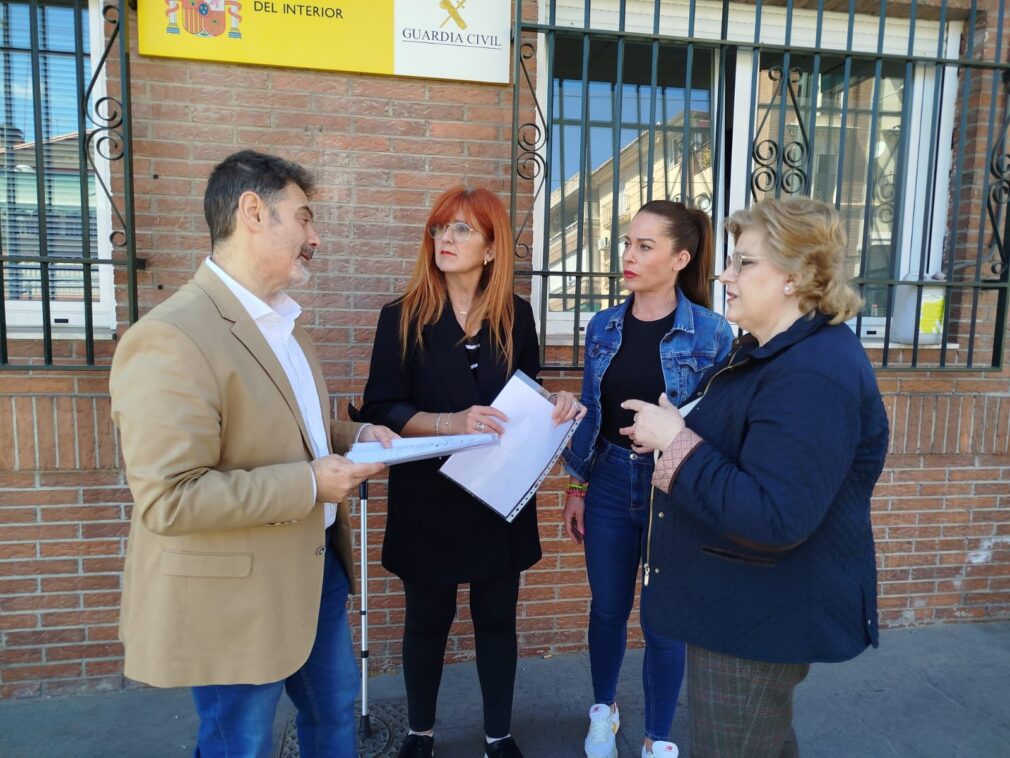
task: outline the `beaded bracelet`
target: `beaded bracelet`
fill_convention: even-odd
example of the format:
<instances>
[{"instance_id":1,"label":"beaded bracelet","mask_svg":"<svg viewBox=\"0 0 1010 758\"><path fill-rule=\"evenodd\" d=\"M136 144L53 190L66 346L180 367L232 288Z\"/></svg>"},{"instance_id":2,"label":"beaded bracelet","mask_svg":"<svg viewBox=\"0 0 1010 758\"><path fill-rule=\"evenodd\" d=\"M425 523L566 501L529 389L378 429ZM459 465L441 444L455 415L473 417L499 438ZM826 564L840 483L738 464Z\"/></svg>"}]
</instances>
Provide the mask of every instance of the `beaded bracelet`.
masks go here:
<instances>
[{"instance_id":1,"label":"beaded bracelet","mask_svg":"<svg viewBox=\"0 0 1010 758\"><path fill-rule=\"evenodd\" d=\"M440 427L441 419L443 414L439 413L436 418L435 423L435 436L440 436Z\"/></svg>"},{"instance_id":2,"label":"beaded bracelet","mask_svg":"<svg viewBox=\"0 0 1010 758\"><path fill-rule=\"evenodd\" d=\"M567 495L583 498L586 496L588 488L587 483L570 482L567 488Z\"/></svg>"}]
</instances>

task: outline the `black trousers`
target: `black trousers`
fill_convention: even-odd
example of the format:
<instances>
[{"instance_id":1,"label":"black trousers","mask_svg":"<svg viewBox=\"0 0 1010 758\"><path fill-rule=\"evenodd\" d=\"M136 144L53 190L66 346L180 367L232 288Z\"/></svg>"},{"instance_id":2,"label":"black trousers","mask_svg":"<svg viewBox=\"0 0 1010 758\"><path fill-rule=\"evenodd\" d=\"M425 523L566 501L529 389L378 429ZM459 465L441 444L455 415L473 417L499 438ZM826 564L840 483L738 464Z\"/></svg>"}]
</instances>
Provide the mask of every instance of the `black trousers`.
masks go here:
<instances>
[{"instance_id":1,"label":"black trousers","mask_svg":"<svg viewBox=\"0 0 1010 758\"><path fill-rule=\"evenodd\" d=\"M492 738L509 734L517 659L516 610L520 575L507 576L470 583L470 611L475 633L476 663L483 699L485 733ZM436 585L404 580L406 607L402 658L408 705L408 719L411 730L422 732L434 728L437 696L441 678L448 634L456 615L458 585Z\"/></svg>"}]
</instances>

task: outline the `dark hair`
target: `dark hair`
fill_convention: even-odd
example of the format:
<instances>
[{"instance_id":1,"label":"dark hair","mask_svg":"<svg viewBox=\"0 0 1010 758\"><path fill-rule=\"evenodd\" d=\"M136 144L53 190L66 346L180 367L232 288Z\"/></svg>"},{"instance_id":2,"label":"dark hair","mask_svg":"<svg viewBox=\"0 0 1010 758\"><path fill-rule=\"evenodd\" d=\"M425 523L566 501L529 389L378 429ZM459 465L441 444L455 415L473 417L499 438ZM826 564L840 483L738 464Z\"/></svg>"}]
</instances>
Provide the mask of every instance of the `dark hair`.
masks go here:
<instances>
[{"instance_id":1,"label":"dark hair","mask_svg":"<svg viewBox=\"0 0 1010 758\"><path fill-rule=\"evenodd\" d=\"M278 157L249 150L244 150L231 155L215 167L209 178L204 197L204 213L210 232L212 246L229 238L234 231L239 198L245 191L255 192L269 207L290 183L294 183L309 196L314 191L315 181L311 173L297 164Z\"/></svg>"},{"instance_id":2,"label":"dark hair","mask_svg":"<svg viewBox=\"0 0 1010 758\"><path fill-rule=\"evenodd\" d=\"M678 273L677 284L690 301L707 308L711 308L710 278L713 267L713 233L711 221L707 213L698 209L688 208L682 203L665 200L655 200L645 203L637 213L650 213L663 219L667 225L667 233L674 239L674 251L686 250L692 256L686 267Z\"/></svg>"}]
</instances>

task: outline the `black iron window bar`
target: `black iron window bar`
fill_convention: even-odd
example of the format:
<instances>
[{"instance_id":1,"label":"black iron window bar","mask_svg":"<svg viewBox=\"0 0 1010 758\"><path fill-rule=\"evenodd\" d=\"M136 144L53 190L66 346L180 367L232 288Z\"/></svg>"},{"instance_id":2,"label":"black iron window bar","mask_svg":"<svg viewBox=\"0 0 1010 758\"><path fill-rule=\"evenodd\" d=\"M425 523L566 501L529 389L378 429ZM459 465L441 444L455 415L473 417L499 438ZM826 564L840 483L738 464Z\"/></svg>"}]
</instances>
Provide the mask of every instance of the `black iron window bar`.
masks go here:
<instances>
[{"instance_id":1,"label":"black iron window bar","mask_svg":"<svg viewBox=\"0 0 1010 758\"><path fill-rule=\"evenodd\" d=\"M129 41L127 2L114 0L101 6L105 45L92 73L86 46L88 0L62 2L27 0L30 25L29 48L32 78L38 255L7 255L0 234L0 291L4 291L4 265L33 264L39 265L42 344L42 362L11 360L11 338L6 303L0 299L0 368L10 370L105 370L109 366L96 364L93 313L93 281L95 267L108 266L126 270L126 311L131 324L138 319L137 272L145 263L137 258L134 223L132 127L130 113ZM80 168L80 255L51 254L48 237L45 114L42 93L48 89L47 74L40 42L45 21L44 9L48 5L74 9L73 52L62 53L46 50L45 56L69 55L74 61L77 103L78 164ZM84 355L54 361L53 292L52 267L81 266ZM92 210L89 195L89 174L95 177L99 189L106 197L112 212L111 257L101 259L92 248ZM94 98L96 85L107 69L110 59L117 60L116 82L119 98L109 94ZM103 162L118 169L120 206L98 163ZM26 51L12 48L9 28L5 25L0 53L8 57L4 69L9 74L11 53ZM9 177L14 168L11 137L5 134L5 170ZM5 81L5 93L11 98L11 81ZM8 102L5 112L10 113L12 106ZM8 209L13 206L9 192Z\"/></svg>"},{"instance_id":2,"label":"black iron window bar","mask_svg":"<svg viewBox=\"0 0 1010 758\"><path fill-rule=\"evenodd\" d=\"M876 52L853 50L856 2L849 0L846 49L823 47L825 0L817 2L816 42L813 47L792 44L794 0L775 4L786 11L785 44L771 44L761 40L763 1L755 3L755 37L745 42L728 40L730 3L723 0L720 40L695 36L696 6L691 2L687 36L660 34L661 1L653 0L652 33L627 30L627 0L617 3L618 28L592 28L590 2L585 2L581 29L559 24L557 0L547 0L544 23L524 20L518 8L515 17L515 66L512 216L516 231L517 277L529 277L542 285L539 307L542 350L546 348L548 303L551 283L559 277L573 285L562 296L573 303L571 337L565 350L569 360L545 360L545 365L561 368L580 367L580 335L588 310L615 302L619 272L588 271L581 256L593 231L586 204L591 45L603 42L617 46L612 109L618 122L612 127L614 164L611 229L616 229L621 118L625 50L628 44L649 45L651 61L645 190L650 200L654 185L654 150L657 125L657 85L661 47L675 46L686 54L684 114L690 114L691 72L697 50L718 59L718 74L712 97L718 119L710 152L717 178L726 167L725 126L729 56L752 55L752 97L757 98L762 55L775 55L782 60L765 71L774 88L772 103L763 114L766 120L774 107L778 112L776 139L759 139L758 109L752 100L747 111L751 148L746 157L752 199L761 193L810 194L813 167L817 92L811 93L806 113L792 85L802 71L791 63L800 58L811 62L811 83L817 88L825 58L844 58L840 132L845 133L854 63L872 64L874 95L870 112L870 145L876 141L883 65L903 67L905 84L911 84L916 67L933 67L935 74L929 128L927 187L936 188L938 151L952 148L957 166L949 178L950 200L947 218L934 218L932 204L922 209L924 227L915 280L866 275L870 228L879 219L902 228L906 185L900 172L908 161L909 141L902 138L894 170L878 171L872 156L868 160L857 288L886 288L887 314L881 347L870 354L879 367L896 370L997 370L1002 366L1007 318L1010 179L1010 67L1003 49L1005 2L983 19L996 32L993 57L984 61L976 50L981 13L976 0L966 9L960 57L945 55L947 27L952 17L948 3L911 3L908 8L909 42L905 55L884 51L888 0L879 1ZM536 249L531 241L536 201L547 186L555 127L565 103L556 101L554 86L557 42L572 39L581 43L581 140L574 220L562 219L552 228L549 192L544 201L542 234ZM945 304L940 342L925 357L917 327L911 345L897 345L890 334L897 288L915 288L913 324L919 324L926 288L943 288ZM962 190L966 172L970 98L983 90L990 76L985 150L990 159L977 197L985 208L970 224L962 215ZM955 145L938 143L941 73L952 66L959 75ZM935 55L916 54L916 20L920 11L929 11L940 23ZM564 242L570 222L575 225L574 268L568 268L570 255L562 253L559 272L537 262L546 261L551 237L559 231ZM704 198L690 198L686 171L677 198L725 212L724 188L718 179ZM946 225L941 279L926 278L934 225ZM540 45L547 67L536 74L549 83L541 104L531 69ZM840 203L846 140L839 140L836 204ZM585 280L610 280L608 293L583 292ZM987 294L996 297L993 318L980 318L980 303ZM691 117L683 117L681 146L691 145ZM912 97L903 97L902 125L910 123ZM787 114L798 124L798 137L786 135ZM990 340L988 356L979 357L978 337ZM519 217L520 184L533 193L522 197L527 210ZM974 256L963 239L970 233L976 237ZM864 314L855 320L856 334L863 334ZM892 270L898 265L900 251L891 249ZM955 298L957 311L968 314L952 324ZM966 343L949 349L951 337ZM559 177L563 194L568 177Z\"/></svg>"}]
</instances>

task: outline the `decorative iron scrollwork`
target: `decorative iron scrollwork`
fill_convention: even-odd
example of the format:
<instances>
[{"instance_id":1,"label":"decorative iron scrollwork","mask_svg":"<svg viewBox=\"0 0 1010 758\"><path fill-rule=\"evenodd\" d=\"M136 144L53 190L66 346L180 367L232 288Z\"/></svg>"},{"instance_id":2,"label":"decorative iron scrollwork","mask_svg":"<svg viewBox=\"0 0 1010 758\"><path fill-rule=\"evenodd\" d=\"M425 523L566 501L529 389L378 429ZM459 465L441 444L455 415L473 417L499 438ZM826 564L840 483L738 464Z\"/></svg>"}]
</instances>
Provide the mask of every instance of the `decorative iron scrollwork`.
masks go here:
<instances>
[{"instance_id":1,"label":"decorative iron scrollwork","mask_svg":"<svg viewBox=\"0 0 1010 758\"><path fill-rule=\"evenodd\" d=\"M108 58L117 45L129 44L122 36L122 24L120 7L117 2L109 2L102 7L102 14L107 26L106 43L101 56L93 72L80 105L87 122L95 126L87 131L85 138L85 153L90 171L96 178L107 198L118 225L109 235L109 240L115 249L124 250L129 246L128 221L119 207L107 182L105 172L99 169L95 156L109 162L123 161L123 171L132 171L123 132L124 122L124 107L121 100L107 94L93 100L94 91L97 84L104 75ZM120 66L120 88L129 86Z\"/></svg>"},{"instance_id":2,"label":"decorative iron scrollwork","mask_svg":"<svg viewBox=\"0 0 1010 758\"><path fill-rule=\"evenodd\" d=\"M992 229L993 239L990 256L990 271L998 277L1003 278L1007 275L1010 252L1007 248L1007 227L1010 222L1007 217L1007 208L1010 201L1010 154L998 151L1007 149L1005 138L1010 128L1010 113L1008 113L1001 133L1003 139L996 140L990 159L989 166L993 181L990 187L987 199L987 212Z\"/></svg>"},{"instance_id":3,"label":"decorative iron scrollwork","mask_svg":"<svg viewBox=\"0 0 1010 758\"><path fill-rule=\"evenodd\" d=\"M536 89L527 62L536 56L536 47L530 42L523 42L520 47L520 54L519 58L522 74L526 82L535 107L535 120L519 124L515 131L517 145L519 149L514 169L516 174L521 178L535 183L532 200L522 222L515 232L514 254L518 258L529 258L532 254L531 245L523 240L530 228L536 203L535 201L542 191L547 178L547 168L545 155L548 138L548 128L545 116L536 95Z\"/></svg>"},{"instance_id":4,"label":"decorative iron scrollwork","mask_svg":"<svg viewBox=\"0 0 1010 758\"><path fill-rule=\"evenodd\" d=\"M789 140L782 145L770 138L755 141L752 148L752 158L756 166L751 175L751 189L754 196L779 189L786 194L805 194L809 185L806 169L809 152L809 139L797 93L798 85L803 74L802 70L796 67L790 68L788 77L783 76L782 66L771 66L767 72L768 79L778 83L754 135L763 134L773 110L781 111L780 98L786 98L800 132L799 139Z\"/></svg>"},{"instance_id":5,"label":"decorative iron scrollwork","mask_svg":"<svg viewBox=\"0 0 1010 758\"><path fill-rule=\"evenodd\" d=\"M876 221L889 225L893 223L895 216L896 179L893 171L879 174L874 183L872 211Z\"/></svg>"},{"instance_id":6,"label":"decorative iron scrollwork","mask_svg":"<svg viewBox=\"0 0 1010 758\"><path fill-rule=\"evenodd\" d=\"M673 195L668 198L673 202L684 203L689 206L706 212L707 213L711 212L713 203L712 196L709 192L702 192L685 201L683 196L679 193Z\"/></svg>"}]
</instances>

